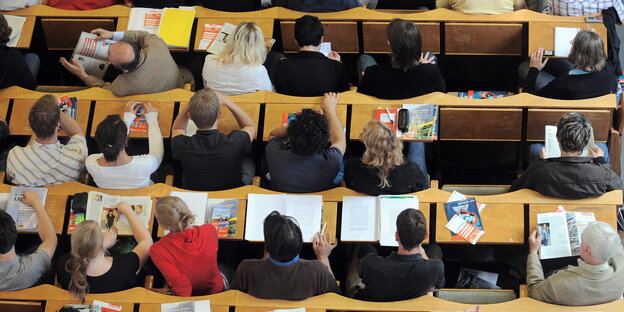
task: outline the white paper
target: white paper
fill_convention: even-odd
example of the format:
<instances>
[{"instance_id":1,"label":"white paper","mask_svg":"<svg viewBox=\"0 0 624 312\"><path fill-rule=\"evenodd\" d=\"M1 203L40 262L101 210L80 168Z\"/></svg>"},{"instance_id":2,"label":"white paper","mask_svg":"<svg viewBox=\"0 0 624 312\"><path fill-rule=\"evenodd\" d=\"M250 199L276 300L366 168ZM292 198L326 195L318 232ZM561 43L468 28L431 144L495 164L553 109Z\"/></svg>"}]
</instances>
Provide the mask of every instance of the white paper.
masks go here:
<instances>
[{"instance_id":1,"label":"white paper","mask_svg":"<svg viewBox=\"0 0 624 312\"><path fill-rule=\"evenodd\" d=\"M157 34L159 29L160 23L162 16L163 10L159 9L145 8L141 8L135 7L130 10L130 13L127 30L138 30L145 31L152 34Z\"/></svg>"},{"instance_id":2,"label":"white paper","mask_svg":"<svg viewBox=\"0 0 624 312\"><path fill-rule=\"evenodd\" d=\"M0 193L0 210L5 211L6 211L9 197L9 193Z\"/></svg>"},{"instance_id":3,"label":"white paper","mask_svg":"<svg viewBox=\"0 0 624 312\"><path fill-rule=\"evenodd\" d=\"M580 30L580 28L562 27L555 27L554 31L555 31L554 37L555 45L554 54L555 56L566 57L570 54L572 44L571 43L577 34Z\"/></svg>"},{"instance_id":4,"label":"white paper","mask_svg":"<svg viewBox=\"0 0 624 312\"><path fill-rule=\"evenodd\" d=\"M246 214L245 231L245 240L252 241L264 241L263 223L265 218L273 211L278 211L281 215L284 211L285 201L285 195L281 194L276 195L260 194L249 194Z\"/></svg>"},{"instance_id":5,"label":"white paper","mask_svg":"<svg viewBox=\"0 0 624 312\"><path fill-rule=\"evenodd\" d=\"M7 21L8 25L12 30L9 38L9 42L7 44L8 47L16 47L19 41L24 24L26 20L26 17L21 16L3 15Z\"/></svg>"},{"instance_id":6,"label":"white paper","mask_svg":"<svg viewBox=\"0 0 624 312\"><path fill-rule=\"evenodd\" d=\"M297 221L302 233L303 242L311 242L315 234L321 230L322 214L322 195L285 195L285 209L284 214L292 217Z\"/></svg>"},{"instance_id":7,"label":"white paper","mask_svg":"<svg viewBox=\"0 0 624 312\"><path fill-rule=\"evenodd\" d=\"M561 152L558 141L556 136L557 132L557 126L547 125L545 127L545 148L546 158L556 158L561 157ZM580 155L582 157L589 157L589 148L596 146L594 135L593 126L590 129L590 137L586 146Z\"/></svg>"},{"instance_id":8,"label":"white paper","mask_svg":"<svg viewBox=\"0 0 624 312\"><path fill-rule=\"evenodd\" d=\"M327 57L329 57L329 53L331 52L331 42L322 42L320 45L320 51L318 51Z\"/></svg>"},{"instance_id":9,"label":"white paper","mask_svg":"<svg viewBox=\"0 0 624 312\"><path fill-rule=\"evenodd\" d=\"M195 218L193 225L203 225L204 223L207 204L208 198L208 193L192 192L174 192L176 191L170 193L170 196L174 196L178 197L184 201L188 207L190 211L194 214Z\"/></svg>"},{"instance_id":10,"label":"white paper","mask_svg":"<svg viewBox=\"0 0 624 312\"><path fill-rule=\"evenodd\" d=\"M385 196L383 195L378 197L379 202L380 220L379 242L381 246L399 246L395 239L396 227L396 217L404 210L410 208L419 209L419 202L417 196L413 195L389 195Z\"/></svg>"},{"instance_id":11,"label":"white paper","mask_svg":"<svg viewBox=\"0 0 624 312\"><path fill-rule=\"evenodd\" d=\"M97 300L94 300L92 304L100 307L108 309L110 311L122 311L122 307L108 303Z\"/></svg>"},{"instance_id":12,"label":"white paper","mask_svg":"<svg viewBox=\"0 0 624 312\"><path fill-rule=\"evenodd\" d=\"M210 312L210 300L202 300L198 301L189 301L173 303L165 303L161 304L161 312Z\"/></svg>"},{"instance_id":13,"label":"white paper","mask_svg":"<svg viewBox=\"0 0 624 312\"><path fill-rule=\"evenodd\" d=\"M379 240L379 231L377 203L377 198L370 196L343 196L342 212L341 235L341 241L375 241Z\"/></svg>"},{"instance_id":14,"label":"white paper","mask_svg":"<svg viewBox=\"0 0 624 312\"><path fill-rule=\"evenodd\" d=\"M104 40L96 40L97 36L86 32L82 32L75 49L72 55L72 59L77 61L82 64L87 74L102 78L107 70L109 63L107 58L109 49L111 44L115 43L115 41L106 39Z\"/></svg>"},{"instance_id":15,"label":"white paper","mask_svg":"<svg viewBox=\"0 0 624 312\"><path fill-rule=\"evenodd\" d=\"M565 213L545 213L541 214L537 214L538 230L540 233L542 241L542 245L539 252L540 254L540 259L546 259L572 256L569 240L567 219Z\"/></svg>"},{"instance_id":16,"label":"white paper","mask_svg":"<svg viewBox=\"0 0 624 312\"><path fill-rule=\"evenodd\" d=\"M34 208L21 201L24 191L34 191L38 193L42 206L45 206L48 189L44 188L12 187L8 198L6 211L14 220L18 230L35 230L38 226L38 222Z\"/></svg>"},{"instance_id":17,"label":"white paper","mask_svg":"<svg viewBox=\"0 0 624 312\"><path fill-rule=\"evenodd\" d=\"M224 49L227 41L228 36L233 33L237 26L232 24L224 23L220 31L216 37L212 42L207 49L207 52L217 55Z\"/></svg>"}]
</instances>

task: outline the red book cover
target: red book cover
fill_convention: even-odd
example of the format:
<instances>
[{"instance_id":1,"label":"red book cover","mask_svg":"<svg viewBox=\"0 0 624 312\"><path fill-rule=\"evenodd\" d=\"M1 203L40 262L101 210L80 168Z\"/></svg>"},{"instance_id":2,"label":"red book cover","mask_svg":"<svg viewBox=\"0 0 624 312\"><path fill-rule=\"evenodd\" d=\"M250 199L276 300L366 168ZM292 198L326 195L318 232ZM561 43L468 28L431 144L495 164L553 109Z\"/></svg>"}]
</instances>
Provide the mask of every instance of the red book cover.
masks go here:
<instances>
[{"instance_id":1,"label":"red book cover","mask_svg":"<svg viewBox=\"0 0 624 312\"><path fill-rule=\"evenodd\" d=\"M392 108L384 109L386 108L381 108L379 109L375 109L374 112L374 120L382 122L386 124L393 130L396 135L397 132L397 123L398 113L397 115L398 109L396 108ZM387 115L389 111L390 115Z\"/></svg>"}]
</instances>

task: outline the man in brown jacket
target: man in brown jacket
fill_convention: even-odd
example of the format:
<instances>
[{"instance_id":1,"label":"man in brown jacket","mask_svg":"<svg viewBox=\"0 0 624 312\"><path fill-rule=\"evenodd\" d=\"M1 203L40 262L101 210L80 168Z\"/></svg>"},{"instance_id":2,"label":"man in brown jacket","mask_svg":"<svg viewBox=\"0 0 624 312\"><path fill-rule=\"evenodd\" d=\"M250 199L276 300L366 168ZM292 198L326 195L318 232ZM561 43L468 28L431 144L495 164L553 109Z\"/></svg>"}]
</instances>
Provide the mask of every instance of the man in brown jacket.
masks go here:
<instances>
[{"instance_id":1,"label":"man in brown jacket","mask_svg":"<svg viewBox=\"0 0 624 312\"><path fill-rule=\"evenodd\" d=\"M185 82L192 82L192 77L189 72L181 72L172 57L165 42L157 36L143 31L112 32L104 29L95 29L90 32L99 36L97 40L106 39L112 39L118 42L111 45L108 54L108 59L111 64L123 72L109 86L100 78L87 74L81 64L74 61L69 62L64 58L60 59L61 64L70 72L79 78L90 87L101 87L110 91L119 96L154 93L166 91L176 88L183 87Z\"/></svg>"}]
</instances>

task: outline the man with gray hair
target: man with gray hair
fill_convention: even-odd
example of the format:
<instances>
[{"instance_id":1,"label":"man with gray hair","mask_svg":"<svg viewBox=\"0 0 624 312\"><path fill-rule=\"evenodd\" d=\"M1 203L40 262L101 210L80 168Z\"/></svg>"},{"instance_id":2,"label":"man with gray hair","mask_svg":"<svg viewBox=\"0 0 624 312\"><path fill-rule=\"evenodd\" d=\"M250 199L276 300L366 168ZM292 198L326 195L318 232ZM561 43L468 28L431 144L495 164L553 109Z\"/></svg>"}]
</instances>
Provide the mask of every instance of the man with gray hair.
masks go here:
<instances>
[{"instance_id":1,"label":"man with gray hair","mask_svg":"<svg viewBox=\"0 0 624 312\"><path fill-rule=\"evenodd\" d=\"M557 123L557 138L562 156L557 158L540 159L531 163L523 175L511 185L510 191L526 188L534 190L544 195L569 199L579 199L594 196L599 196L607 192L618 189L624 189L624 185L618 176L604 158L604 153L598 146L589 146L589 158L580 156L589 142L592 130L590 121L583 114L573 113L565 113Z\"/></svg>"},{"instance_id":2,"label":"man with gray hair","mask_svg":"<svg viewBox=\"0 0 624 312\"><path fill-rule=\"evenodd\" d=\"M578 266L569 266L556 272L545 279L543 271L538 255L541 244L540 231L534 230L529 237L529 253L527 263L527 280L529 297L537 300L560 305L571 305L575 306L600 304L620 299L624 291L624 250L618 234L608 223L596 221L589 224L581 235L580 255L581 259L578 259Z\"/></svg>"}]
</instances>

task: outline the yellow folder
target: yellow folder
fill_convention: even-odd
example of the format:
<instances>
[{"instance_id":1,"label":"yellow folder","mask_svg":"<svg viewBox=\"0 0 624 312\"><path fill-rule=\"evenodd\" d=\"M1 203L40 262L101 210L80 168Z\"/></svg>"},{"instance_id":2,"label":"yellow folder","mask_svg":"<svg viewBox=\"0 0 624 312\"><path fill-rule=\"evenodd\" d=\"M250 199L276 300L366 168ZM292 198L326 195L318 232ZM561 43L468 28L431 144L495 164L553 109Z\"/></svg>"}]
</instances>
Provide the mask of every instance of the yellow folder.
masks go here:
<instances>
[{"instance_id":1,"label":"yellow folder","mask_svg":"<svg viewBox=\"0 0 624 312\"><path fill-rule=\"evenodd\" d=\"M165 8L163 14L158 32L158 36L162 38L168 46L173 47L188 48L195 15L195 10L178 9L172 8Z\"/></svg>"}]
</instances>

